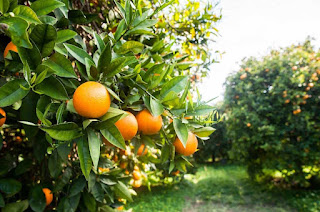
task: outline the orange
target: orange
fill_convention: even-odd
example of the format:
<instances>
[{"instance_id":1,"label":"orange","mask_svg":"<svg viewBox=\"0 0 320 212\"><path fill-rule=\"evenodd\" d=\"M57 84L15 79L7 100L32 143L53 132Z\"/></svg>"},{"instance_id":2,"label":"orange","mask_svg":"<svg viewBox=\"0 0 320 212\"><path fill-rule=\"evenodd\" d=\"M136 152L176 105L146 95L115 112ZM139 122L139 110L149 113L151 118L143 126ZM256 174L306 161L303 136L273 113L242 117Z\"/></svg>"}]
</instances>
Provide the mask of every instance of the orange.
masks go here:
<instances>
[{"instance_id":1,"label":"orange","mask_svg":"<svg viewBox=\"0 0 320 212\"><path fill-rule=\"evenodd\" d=\"M245 73L240 76L240 80L242 80L246 78L247 77L247 73Z\"/></svg>"},{"instance_id":2,"label":"orange","mask_svg":"<svg viewBox=\"0 0 320 212\"><path fill-rule=\"evenodd\" d=\"M23 139L19 136L16 136L16 140L17 142L21 142L22 140Z\"/></svg>"},{"instance_id":3,"label":"orange","mask_svg":"<svg viewBox=\"0 0 320 212\"><path fill-rule=\"evenodd\" d=\"M247 123L247 127L251 127L251 123Z\"/></svg>"},{"instance_id":4,"label":"orange","mask_svg":"<svg viewBox=\"0 0 320 212\"><path fill-rule=\"evenodd\" d=\"M136 115L136 117L138 124L138 130L142 132L142 133L146 135L150 135L157 134L160 130L162 126L162 118L159 114L159 116L154 116L146 109L144 109Z\"/></svg>"},{"instance_id":5,"label":"orange","mask_svg":"<svg viewBox=\"0 0 320 212\"><path fill-rule=\"evenodd\" d=\"M138 123L135 117L132 113L126 111L127 114L129 114L125 117L117 121L115 124L125 141L126 140L131 140L136 134L138 130Z\"/></svg>"},{"instance_id":6,"label":"orange","mask_svg":"<svg viewBox=\"0 0 320 212\"><path fill-rule=\"evenodd\" d=\"M141 169L136 165L135 164L134 169L135 171L139 171Z\"/></svg>"},{"instance_id":7,"label":"orange","mask_svg":"<svg viewBox=\"0 0 320 212\"><path fill-rule=\"evenodd\" d=\"M4 59L6 57L10 50L18 53L18 50L16 45L15 45L11 42L9 43L8 43L4 51Z\"/></svg>"},{"instance_id":8,"label":"orange","mask_svg":"<svg viewBox=\"0 0 320 212\"><path fill-rule=\"evenodd\" d=\"M128 164L127 162L124 162L120 163L120 168L122 169L126 169L126 168Z\"/></svg>"},{"instance_id":9,"label":"orange","mask_svg":"<svg viewBox=\"0 0 320 212\"><path fill-rule=\"evenodd\" d=\"M78 114L84 117L89 118L98 118L102 116L107 112L110 107L110 102L111 102L110 98L109 93L105 87L105 86L97 82L90 81L84 83L77 88L73 96L73 103L74 107Z\"/></svg>"},{"instance_id":10,"label":"orange","mask_svg":"<svg viewBox=\"0 0 320 212\"><path fill-rule=\"evenodd\" d=\"M139 148L137 152L137 155L142 156L146 155L148 151L147 147L146 149L144 144L142 144Z\"/></svg>"},{"instance_id":11,"label":"orange","mask_svg":"<svg viewBox=\"0 0 320 212\"><path fill-rule=\"evenodd\" d=\"M50 189L46 188L43 188L42 190L45 195L46 201L46 205L47 207L50 203L51 205L51 203L53 199L53 195Z\"/></svg>"},{"instance_id":12,"label":"orange","mask_svg":"<svg viewBox=\"0 0 320 212\"><path fill-rule=\"evenodd\" d=\"M188 135L187 144L186 142L186 147L184 148L182 143L178 137L175 140L173 144L175 146L175 150L176 152L181 154L185 156L188 156L193 154L197 149L198 145L198 141L196 137L193 133L189 132Z\"/></svg>"},{"instance_id":13,"label":"orange","mask_svg":"<svg viewBox=\"0 0 320 212\"><path fill-rule=\"evenodd\" d=\"M6 115L5 111L1 108L0 109L0 114L3 116L0 120L0 127L5 123L6 119Z\"/></svg>"},{"instance_id":14,"label":"orange","mask_svg":"<svg viewBox=\"0 0 320 212\"><path fill-rule=\"evenodd\" d=\"M286 104L290 103L290 101L291 100L287 99L285 101Z\"/></svg>"},{"instance_id":15,"label":"orange","mask_svg":"<svg viewBox=\"0 0 320 212\"><path fill-rule=\"evenodd\" d=\"M133 174L133 179L136 180L140 180L141 178L141 173L138 171L133 171L132 176Z\"/></svg>"},{"instance_id":16,"label":"orange","mask_svg":"<svg viewBox=\"0 0 320 212\"><path fill-rule=\"evenodd\" d=\"M124 209L124 208L123 204L122 206L117 207L117 210L121 210L120 211Z\"/></svg>"},{"instance_id":17,"label":"orange","mask_svg":"<svg viewBox=\"0 0 320 212\"><path fill-rule=\"evenodd\" d=\"M142 183L142 180L138 180L134 181L132 186L136 188L137 188L141 187Z\"/></svg>"}]
</instances>

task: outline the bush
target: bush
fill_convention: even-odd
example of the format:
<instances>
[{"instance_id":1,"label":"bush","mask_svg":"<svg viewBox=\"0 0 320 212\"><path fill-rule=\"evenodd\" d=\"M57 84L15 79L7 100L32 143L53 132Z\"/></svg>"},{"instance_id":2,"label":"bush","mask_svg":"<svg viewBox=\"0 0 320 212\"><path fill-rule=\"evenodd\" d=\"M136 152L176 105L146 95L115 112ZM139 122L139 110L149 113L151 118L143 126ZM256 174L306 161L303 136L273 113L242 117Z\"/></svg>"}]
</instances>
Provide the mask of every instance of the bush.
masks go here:
<instances>
[{"instance_id":1,"label":"bush","mask_svg":"<svg viewBox=\"0 0 320 212\"><path fill-rule=\"evenodd\" d=\"M228 137L233 140L232 149L232 158L243 159L248 166L248 170L251 176L255 177L271 175L292 185L309 186L309 178L319 175L320 145L319 141L320 135L320 85L318 79L320 72L320 52L313 49L309 40L300 45L293 45L287 48L279 50L274 50L268 55L260 59L250 58L244 61L240 70L228 78L226 83L225 104L226 104Z\"/></svg>"},{"instance_id":2,"label":"bush","mask_svg":"<svg viewBox=\"0 0 320 212\"><path fill-rule=\"evenodd\" d=\"M186 6L193 19L187 23L192 25L194 31L187 27L179 30L183 22L163 22L163 10L175 2L174 1L152 4L148 1L129 1L122 2L112 1L85 1L49 0L23 1L3 0L0 8L1 50L6 53L0 57L2 71L0 82L0 124L5 123L0 138L0 205L4 211L45 210L74 211L109 211L113 208L120 207L136 193L133 189L143 185L150 186L162 183L171 183L178 178L174 176L187 171L186 167L190 165L189 158L175 152L174 141L177 137L187 148L188 132L193 132L200 139L206 139L214 130L206 124L213 120L213 107L206 104L198 97L196 101L191 98L195 84L188 76L196 73L212 60L204 50L209 40L203 29L211 30L214 24L220 18L208 13L212 10L211 4L197 7L190 2ZM171 37L183 32L175 46ZM168 33L168 24L174 25L169 29L178 33ZM192 115L193 119L183 119Z\"/></svg>"}]
</instances>

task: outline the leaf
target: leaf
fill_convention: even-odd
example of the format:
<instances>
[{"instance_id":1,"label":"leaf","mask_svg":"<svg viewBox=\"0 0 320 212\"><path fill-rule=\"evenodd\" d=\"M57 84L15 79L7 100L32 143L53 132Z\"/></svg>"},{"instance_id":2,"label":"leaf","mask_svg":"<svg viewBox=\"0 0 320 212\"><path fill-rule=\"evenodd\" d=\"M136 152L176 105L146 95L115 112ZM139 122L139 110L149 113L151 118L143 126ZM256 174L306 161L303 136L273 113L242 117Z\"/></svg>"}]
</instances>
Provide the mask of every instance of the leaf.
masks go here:
<instances>
[{"instance_id":1,"label":"leaf","mask_svg":"<svg viewBox=\"0 0 320 212\"><path fill-rule=\"evenodd\" d=\"M43 81L41 84L39 84L35 87L35 91L39 93L44 94L54 99L61 100L68 100L69 98L67 93L62 83L54 77L52 76Z\"/></svg>"},{"instance_id":2,"label":"leaf","mask_svg":"<svg viewBox=\"0 0 320 212\"><path fill-rule=\"evenodd\" d=\"M70 197L74 196L78 194L83 190L86 185L86 181L84 177L80 176L78 176L80 177L73 181L73 182L70 189L69 196Z\"/></svg>"},{"instance_id":3,"label":"leaf","mask_svg":"<svg viewBox=\"0 0 320 212\"><path fill-rule=\"evenodd\" d=\"M2 212L21 212L26 211L29 206L28 200L24 200L22 201L17 202L13 203L10 203L6 204L6 205L3 209L2 207Z\"/></svg>"},{"instance_id":4,"label":"leaf","mask_svg":"<svg viewBox=\"0 0 320 212\"><path fill-rule=\"evenodd\" d=\"M57 150L54 150L50 157L49 158L48 163L48 167L51 177L56 178L59 176L62 171L63 168L62 163L63 162L59 155Z\"/></svg>"},{"instance_id":5,"label":"leaf","mask_svg":"<svg viewBox=\"0 0 320 212\"><path fill-rule=\"evenodd\" d=\"M35 70L41 62L41 55L39 50L36 45L36 44L33 43L32 48L28 48L18 47L18 50L20 58L24 65L28 64L29 65L31 69Z\"/></svg>"},{"instance_id":6,"label":"leaf","mask_svg":"<svg viewBox=\"0 0 320 212\"><path fill-rule=\"evenodd\" d=\"M184 90L186 87L188 83L188 79L187 76L178 76L165 83L162 87L161 92L160 90L160 95L162 99L168 94L172 91L176 93L178 93Z\"/></svg>"},{"instance_id":7,"label":"leaf","mask_svg":"<svg viewBox=\"0 0 320 212\"><path fill-rule=\"evenodd\" d=\"M41 22L34 11L29 7L22 5L18 5L13 11L16 17L19 17L25 20L30 23L37 23L37 24L41 23Z\"/></svg>"},{"instance_id":8,"label":"leaf","mask_svg":"<svg viewBox=\"0 0 320 212\"><path fill-rule=\"evenodd\" d=\"M97 203L92 195L87 192L83 192L82 195L82 199L84 203L84 204L89 211L91 212L95 212L97 211L96 209L96 205Z\"/></svg>"},{"instance_id":9,"label":"leaf","mask_svg":"<svg viewBox=\"0 0 320 212\"><path fill-rule=\"evenodd\" d=\"M72 169L69 167L67 167L64 171L62 175L58 178L58 181L57 181L53 190L53 192L61 191L65 186L65 185L69 184L70 180L70 179L72 176Z\"/></svg>"},{"instance_id":10,"label":"leaf","mask_svg":"<svg viewBox=\"0 0 320 212\"><path fill-rule=\"evenodd\" d=\"M66 107L66 105L63 101L63 104L62 102L58 109L56 115L57 124L59 124L63 122L62 117Z\"/></svg>"},{"instance_id":11,"label":"leaf","mask_svg":"<svg viewBox=\"0 0 320 212\"><path fill-rule=\"evenodd\" d=\"M6 13L9 8L10 5L9 0L4 0L0 1L0 11L2 14Z\"/></svg>"},{"instance_id":12,"label":"leaf","mask_svg":"<svg viewBox=\"0 0 320 212\"><path fill-rule=\"evenodd\" d=\"M0 88L0 107L5 107L13 104L18 101L22 99L28 94L29 90L25 90L20 87L20 85L25 86L27 85L27 82L23 79L16 79L6 83L6 84L1 87Z\"/></svg>"},{"instance_id":13,"label":"leaf","mask_svg":"<svg viewBox=\"0 0 320 212\"><path fill-rule=\"evenodd\" d=\"M15 175L17 176L22 174L28 171L28 169L29 171L32 165L32 160L30 159L24 159L24 160L20 162L17 166L15 170Z\"/></svg>"},{"instance_id":14,"label":"leaf","mask_svg":"<svg viewBox=\"0 0 320 212\"><path fill-rule=\"evenodd\" d=\"M99 58L98 63L98 67L97 67L99 71L104 73L105 72L107 71L110 65L111 60L112 56L112 54L110 42L107 43L107 44L102 51L102 52Z\"/></svg>"},{"instance_id":15,"label":"leaf","mask_svg":"<svg viewBox=\"0 0 320 212\"><path fill-rule=\"evenodd\" d=\"M32 44L30 43L27 31L27 29L29 26L29 24L24 20L18 17L11 17L9 18L0 20L0 23L3 23L8 25L8 30L11 36L11 39L14 44L19 47L32 48Z\"/></svg>"},{"instance_id":16,"label":"leaf","mask_svg":"<svg viewBox=\"0 0 320 212\"><path fill-rule=\"evenodd\" d=\"M121 71L124 66L127 59L125 58L127 57L120 57L115 59L111 62L111 64L110 65L105 68L104 67L103 74L107 77L111 77L115 75L120 72L121 72Z\"/></svg>"},{"instance_id":17,"label":"leaf","mask_svg":"<svg viewBox=\"0 0 320 212\"><path fill-rule=\"evenodd\" d=\"M215 108L215 107L208 105L201 105L197 107L192 110L187 112L186 116L196 116L207 115L211 113Z\"/></svg>"},{"instance_id":18,"label":"leaf","mask_svg":"<svg viewBox=\"0 0 320 212\"><path fill-rule=\"evenodd\" d=\"M95 32L93 34L95 40L95 44L96 44L98 48L100 53L102 54L102 53L105 48L105 44L100 35ZM111 48L110 51L111 53ZM111 54L110 57L111 59Z\"/></svg>"},{"instance_id":19,"label":"leaf","mask_svg":"<svg viewBox=\"0 0 320 212\"><path fill-rule=\"evenodd\" d=\"M90 55L82 49L73 45L69 44L64 44L64 45L67 49L70 54L76 59L80 62L85 65L86 64L85 62L85 58L87 58L93 62L94 62Z\"/></svg>"},{"instance_id":20,"label":"leaf","mask_svg":"<svg viewBox=\"0 0 320 212\"><path fill-rule=\"evenodd\" d=\"M128 114L124 111L116 108L110 107L108 111L105 115L100 118L101 121L105 121L105 120L113 118L117 116L122 115L120 118L119 116L119 119L123 118L123 115L124 115Z\"/></svg>"},{"instance_id":21,"label":"leaf","mask_svg":"<svg viewBox=\"0 0 320 212\"><path fill-rule=\"evenodd\" d=\"M60 30L57 32L57 36L56 43L62 43L71 39L75 37L77 34L76 32L68 29L64 29L66 30Z\"/></svg>"},{"instance_id":22,"label":"leaf","mask_svg":"<svg viewBox=\"0 0 320 212\"><path fill-rule=\"evenodd\" d=\"M29 66L28 63L26 63L23 68L23 74L26 81L30 84L31 84L31 71Z\"/></svg>"},{"instance_id":23,"label":"leaf","mask_svg":"<svg viewBox=\"0 0 320 212\"><path fill-rule=\"evenodd\" d=\"M42 64L50 68L54 73L55 74L61 77L73 78L77 79L78 78L74 70L70 61L65 57L57 52L51 56L49 60L44 61Z\"/></svg>"},{"instance_id":24,"label":"leaf","mask_svg":"<svg viewBox=\"0 0 320 212\"><path fill-rule=\"evenodd\" d=\"M135 41L128 41L124 43L116 52L119 54L124 54L130 51L131 51L136 54L140 53L144 49L144 45L142 43Z\"/></svg>"},{"instance_id":25,"label":"leaf","mask_svg":"<svg viewBox=\"0 0 320 212\"><path fill-rule=\"evenodd\" d=\"M55 9L66 5L60 1L56 0L49 0L51 1L45 0L38 0L34 2L33 2L30 7L35 11L38 16L45 15L51 12Z\"/></svg>"},{"instance_id":26,"label":"leaf","mask_svg":"<svg viewBox=\"0 0 320 212\"><path fill-rule=\"evenodd\" d=\"M163 106L159 101L159 100L151 98L150 99L150 104L151 112L153 115L154 116L158 116L162 114L164 110Z\"/></svg>"},{"instance_id":27,"label":"leaf","mask_svg":"<svg viewBox=\"0 0 320 212\"><path fill-rule=\"evenodd\" d=\"M125 19L122 19L119 24L115 33L114 37L116 41L120 39L126 27Z\"/></svg>"},{"instance_id":28,"label":"leaf","mask_svg":"<svg viewBox=\"0 0 320 212\"><path fill-rule=\"evenodd\" d=\"M106 128L100 130L100 131L104 137L105 138L112 144L121 149L125 150L126 148L125 142L124 139L120 133L117 127L113 124L108 124Z\"/></svg>"},{"instance_id":29,"label":"leaf","mask_svg":"<svg viewBox=\"0 0 320 212\"><path fill-rule=\"evenodd\" d=\"M45 15L41 16L39 18L42 23L47 24L53 25L56 24L57 20L56 18L51 16Z\"/></svg>"},{"instance_id":30,"label":"leaf","mask_svg":"<svg viewBox=\"0 0 320 212\"><path fill-rule=\"evenodd\" d=\"M104 198L104 190L102 188L100 183L95 183L91 190L91 192L95 199L100 202L103 202Z\"/></svg>"},{"instance_id":31,"label":"leaf","mask_svg":"<svg viewBox=\"0 0 320 212\"><path fill-rule=\"evenodd\" d=\"M40 129L44 131L50 135L53 139L56 139L62 141L69 141L71 140L79 137L82 136L81 130L82 129L78 127L78 125L72 122L66 122L68 123L64 123L56 125L55 125L48 127L41 127Z\"/></svg>"},{"instance_id":32,"label":"leaf","mask_svg":"<svg viewBox=\"0 0 320 212\"><path fill-rule=\"evenodd\" d=\"M65 142L61 144L60 143L58 147L57 148L58 154L63 161L66 162L68 160L68 156L70 153L73 147L73 142Z\"/></svg>"},{"instance_id":33,"label":"leaf","mask_svg":"<svg viewBox=\"0 0 320 212\"><path fill-rule=\"evenodd\" d=\"M36 44L42 56L42 57L46 57L50 55L54 48L56 39L57 39L57 34L56 30L52 25L46 24L39 24L35 26L30 35L30 37Z\"/></svg>"},{"instance_id":34,"label":"leaf","mask_svg":"<svg viewBox=\"0 0 320 212\"><path fill-rule=\"evenodd\" d=\"M95 170L97 170L99 161L100 153L101 140L99 136L92 130L94 129L88 129L87 131L90 154L94 167Z\"/></svg>"},{"instance_id":35,"label":"leaf","mask_svg":"<svg viewBox=\"0 0 320 212\"><path fill-rule=\"evenodd\" d=\"M173 122L174 129L178 137L182 143L184 148L186 147L186 145L188 138L188 129L186 125L187 124L181 123L183 122L179 119L175 118L174 117Z\"/></svg>"},{"instance_id":36,"label":"leaf","mask_svg":"<svg viewBox=\"0 0 320 212\"><path fill-rule=\"evenodd\" d=\"M193 133L200 137L208 137L217 129L210 127L201 127L203 128L196 129L192 132L195 132Z\"/></svg>"},{"instance_id":37,"label":"leaf","mask_svg":"<svg viewBox=\"0 0 320 212\"><path fill-rule=\"evenodd\" d=\"M44 210L46 206L46 199L45 195L42 190L41 186L37 185L31 189L31 194L29 198L29 202L30 206L33 211L40 212L44 211Z\"/></svg>"},{"instance_id":38,"label":"leaf","mask_svg":"<svg viewBox=\"0 0 320 212\"><path fill-rule=\"evenodd\" d=\"M6 179L2 178L4 179L0 179L0 191L1 191L6 194L11 196L17 193L21 190L22 186L22 184L18 181L14 179Z\"/></svg>"},{"instance_id":39,"label":"leaf","mask_svg":"<svg viewBox=\"0 0 320 212\"><path fill-rule=\"evenodd\" d=\"M88 141L83 138L85 137L81 137L77 142L78 148L78 154L80 162L80 165L82 172L84 175L87 181L88 181L90 172L91 172L92 164L92 160L91 160L89 148Z\"/></svg>"},{"instance_id":40,"label":"leaf","mask_svg":"<svg viewBox=\"0 0 320 212\"><path fill-rule=\"evenodd\" d=\"M122 198L126 199L130 201L133 201L132 198L131 194L129 190L123 183L119 181L118 184L115 185L114 188L117 195Z\"/></svg>"}]
</instances>

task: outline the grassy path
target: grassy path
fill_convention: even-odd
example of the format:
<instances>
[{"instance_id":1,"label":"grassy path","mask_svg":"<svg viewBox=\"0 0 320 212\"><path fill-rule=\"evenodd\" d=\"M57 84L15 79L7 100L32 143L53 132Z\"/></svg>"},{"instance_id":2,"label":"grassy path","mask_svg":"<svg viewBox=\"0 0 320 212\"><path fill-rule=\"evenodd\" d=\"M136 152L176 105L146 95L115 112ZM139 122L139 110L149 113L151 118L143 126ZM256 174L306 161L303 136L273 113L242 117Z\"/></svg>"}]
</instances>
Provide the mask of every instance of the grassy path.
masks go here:
<instances>
[{"instance_id":1,"label":"grassy path","mask_svg":"<svg viewBox=\"0 0 320 212\"><path fill-rule=\"evenodd\" d=\"M291 211L320 211L320 191L300 191L280 190L276 189L270 190L263 186L252 183L248 177L244 168L240 166L222 166L216 167L204 166L198 169L196 175L188 175L184 181L180 184L169 188L155 188L150 192L146 191L141 193L129 207L134 211L152 212L154 211L173 212L177 211L190 212L196 211L203 212L237 212L246 211L265 212L270 211L274 212Z\"/></svg>"}]
</instances>

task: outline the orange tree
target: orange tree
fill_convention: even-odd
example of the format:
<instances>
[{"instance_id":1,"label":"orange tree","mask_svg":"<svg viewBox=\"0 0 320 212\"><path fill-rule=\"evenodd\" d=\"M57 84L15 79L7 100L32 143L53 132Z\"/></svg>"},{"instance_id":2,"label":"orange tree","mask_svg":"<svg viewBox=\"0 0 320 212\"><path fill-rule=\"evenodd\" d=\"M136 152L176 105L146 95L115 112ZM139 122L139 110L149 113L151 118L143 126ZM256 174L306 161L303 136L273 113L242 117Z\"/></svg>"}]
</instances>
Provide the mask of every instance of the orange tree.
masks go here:
<instances>
[{"instance_id":1,"label":"orange tree","mask_svg":"<svg viewBox=\"0 0 320 212\"><path fill-rule=\"evenodd\" d=\"M153 4L143 1L107 2L120 16L111 23L116 26L109 30L105 27L99 12L98 1L92 1L90 6L86 1L46 0L26 1L4 0L0 3L0 20L1 40L0 47L4 54L0 56L1 63L0 96L0 123L3 129L1 138L0 165L0 205L3 211L46 210L77 211L107 211L122 205L127 200L132 200L133 188L144 184L148 185L158 177L148 178L142 170L161 169L168 174L176 169L184 173L190 163L187 157L196 151L198 139L206 139L213 131L212 127L205 126L213 122L213 107L202 101L199 93L196 102L190 91L191 81L188 75L192 67L201 67L201 64L184 64L184 59L195 60L187 55L180 59L179 48L173 49L174 42L165 39L166 32L157 29L158 14L174 2L157 2Z\"/></svg>"},{"instance_id":2,"label":"orange tree","mask_svg":"<svg viewBox=\"0 0 320 212\"><path fill-rule=\"evenodd\" d=\"M228 78L226 84L225 103L227 114L227 129L228 137L233 141L232 150L232 157L243 159L248 166L249 173L254 177L267 176L271 173L275 176L292 185L309 186L312 181L319 176L320 142L320 121L319 117L320 107L320 85L318 79L320 72L320 52L313 49L309 40L300 45L293 45L287 48L273 51L262 59L250 58L244 61L240 70Z\"/></svg>"}]
</instances>

